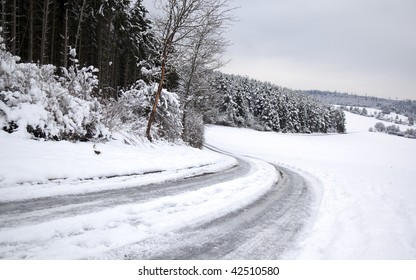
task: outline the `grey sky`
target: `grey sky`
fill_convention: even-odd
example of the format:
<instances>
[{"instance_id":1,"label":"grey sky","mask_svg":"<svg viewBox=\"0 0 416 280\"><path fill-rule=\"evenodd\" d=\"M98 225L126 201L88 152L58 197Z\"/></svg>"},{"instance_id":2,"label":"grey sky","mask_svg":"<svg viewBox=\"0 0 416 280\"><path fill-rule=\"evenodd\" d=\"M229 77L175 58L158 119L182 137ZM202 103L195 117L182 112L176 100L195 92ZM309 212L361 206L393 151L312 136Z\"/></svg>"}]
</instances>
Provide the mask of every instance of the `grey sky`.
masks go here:
<instances>
[{"instance_id":1,"label":"grey sky","mask_svg":"<svg viewBox=\"0 0 416 280\"><path fill-rule=\"evenodd\" d=\"M226 36L234 43L225 54L230 61L222 70L223 72L243 75L295 89L312 89L329 90L384 97L416 100L416 0L234 0L234 4L241 7L235 11L238 20ZM146 5L152 5L153 0L145 0Z\"/></svg>"},{"instance_id":2,"label":"grey sky","mask_svg":"<svg viewBox=\"0 0 416 280\"><path fill-rule=\"evenodd\" d=\"M310 89L333 90L360 94L405 99L416 99L416 0L241 0L234 3L242 8L236 11L238 19L227 36L235 43L229 49L226 56L232 61L221 70L225 72L245 75L295 89Z\"/></svg>"}]
</instances>

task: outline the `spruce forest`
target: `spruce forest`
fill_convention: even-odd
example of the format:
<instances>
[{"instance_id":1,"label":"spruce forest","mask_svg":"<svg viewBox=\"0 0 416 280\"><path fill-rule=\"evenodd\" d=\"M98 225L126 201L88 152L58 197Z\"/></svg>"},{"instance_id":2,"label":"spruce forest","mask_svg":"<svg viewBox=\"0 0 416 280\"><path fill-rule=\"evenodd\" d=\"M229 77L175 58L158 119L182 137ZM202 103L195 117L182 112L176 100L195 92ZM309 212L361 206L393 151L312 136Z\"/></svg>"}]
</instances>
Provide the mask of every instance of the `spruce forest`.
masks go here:
<instances>
[{"instance_id":1,"label":"spruce forest","mask_svg":"<svg viewBox=\"0 0 416 280\"><path fill-rule=\"evenodd\" d=\"M1 0L0 97L0 128L7 132L51 140L94 141L109 139L114 132L125 131L150 140L182 141L194 147L202 147L204 140L204 124L215 124L253 128L258 130L299 133L314 133L345 132L345 117L343 111L321 103L299 92L243 77L224 74L218 71L225 62L223 55L230 42L223 36L234 21L233 14L234 9L227 0L158 1L159 14L151 18L142 1L118 0Z\"/></svg>"}]
</instances>

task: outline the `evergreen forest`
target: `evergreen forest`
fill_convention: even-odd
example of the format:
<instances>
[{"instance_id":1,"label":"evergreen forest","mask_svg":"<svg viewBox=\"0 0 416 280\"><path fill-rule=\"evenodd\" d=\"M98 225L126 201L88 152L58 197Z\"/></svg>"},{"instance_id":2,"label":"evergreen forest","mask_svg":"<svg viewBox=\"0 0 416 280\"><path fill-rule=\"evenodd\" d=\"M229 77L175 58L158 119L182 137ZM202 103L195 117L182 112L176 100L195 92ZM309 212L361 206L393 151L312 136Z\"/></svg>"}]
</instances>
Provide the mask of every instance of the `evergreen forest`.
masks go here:
<instances>
[{"instance_id":1,"label":"evergreen forest","mask_svg":"<svg viewBox=\"0 0 416 280\"><path fill-rule=\"evenodd\" d=\"M317 101L306 94L244 77L224 74L218 71L225 64L223 55L230 42L224 37L225 31L233 24L233 8L228 0L217 0L159 1L158 16L150 16L142 0L0 0L1 9L0 48L0 128L10 133L19 133L27 137L53 140L96 141L109 139L114 132L125 131L150 140L182 141L195 147L202 147L204 140L204 124L216 124L287 133L316 133L345 132L345 117L342 111Z\"/></svg>"}]
</instances>

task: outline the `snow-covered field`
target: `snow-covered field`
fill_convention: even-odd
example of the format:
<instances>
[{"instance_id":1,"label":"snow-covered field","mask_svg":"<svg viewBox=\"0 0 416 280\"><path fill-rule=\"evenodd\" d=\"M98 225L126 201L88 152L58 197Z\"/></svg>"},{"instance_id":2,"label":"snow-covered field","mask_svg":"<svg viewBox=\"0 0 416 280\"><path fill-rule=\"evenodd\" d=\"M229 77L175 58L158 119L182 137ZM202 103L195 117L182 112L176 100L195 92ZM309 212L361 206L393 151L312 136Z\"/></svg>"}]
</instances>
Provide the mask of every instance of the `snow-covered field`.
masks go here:
<instances>
[{"instance_id":1,"label":"snow-covered field","mask_svg":"<svg viewBox=\"0 0 416 280\"><path fill-rule=\"evenodd\" d=\"M401 114L398 114L394 112L390 112L392 113L382 115L384 121L381 121L386 125L393 125L391 124L399 125L400 129L404 131L407 129L411 128L415 129L416 125L409 125L409 118ZM366 109L367 111L367 116L369 117L373 117L375 118L378 114L382 113L382 110L373 108L361 107L357 106L353 106L353 108L357 108L360 110ZM400 121L401 123L399 124L395 123L396 121ZM340 107L339 105L335 105L336 107Z\"/></svg>"},{"instance_id":2,"label":"snow-covered field","mask_svg":"<svg viewBox=\"0 0 416 280\"><path fill-rule=\"evenodd\" d=\"M281 134L222 127L208 127L207 132L207 142L228 151L252 156L276 163L310 174L318 179L321 184L315 184L320 191L321 201L315 219L304 233L296 251L287 253L286 258L312 259L416 259L416 140L379 133L368 132L368 128L374 125L378 120L346 113L348 134L342 135L307 135Z\"/></svg>"}]
</instances>

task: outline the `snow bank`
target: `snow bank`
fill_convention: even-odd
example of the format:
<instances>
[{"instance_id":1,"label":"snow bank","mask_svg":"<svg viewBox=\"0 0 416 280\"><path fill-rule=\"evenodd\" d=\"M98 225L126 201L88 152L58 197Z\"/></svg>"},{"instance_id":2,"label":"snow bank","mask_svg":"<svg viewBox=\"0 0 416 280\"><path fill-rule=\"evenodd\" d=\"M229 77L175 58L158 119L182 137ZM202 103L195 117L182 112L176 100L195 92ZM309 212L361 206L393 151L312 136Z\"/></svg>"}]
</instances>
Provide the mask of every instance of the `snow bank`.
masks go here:
<instances>
[{"instance_id":1,"label":"snow bank","mask_svg":"<svg viewBox=\"0 0 416 280\"><path fill-rule=\"evenodd\" d=\"M19 200L49 196L90 192L107 189L122 188L172 180L210 172L215 172L229 168L237 164L235 159L209 151L196 149L184 146L159 143L155 145L145 144L138 146L124 144L118 141L114 141L104 144L96 144L96 149L93 148L93 143L52 142L39 141L17 138L7 133L0 131L0 144L2 151L0 158L0 201ZM133 175L137 175L127 178L111 178L103 181L99 184L89 181L79 181L81 180L105 177ZM156 176L146 175L146 173L161 172ZM98 156L94 150L100 151Z\"/></svg>"},{"instance_id":2,"label":"snow bank","mask_svg":"<svg viewBox=\"0 0 416 280\"><path fill-rule=\"evenodd\" d=\"M316 216L309 231L304 233L304 237L296 250L284 257L307 259L416 259L416 203L416 169L416 140L379 133L368 132L368 128L379 120L346 113L348 134L343 135L306 135L260 132L244 129L229 128L212 126L207 128L207 143L228 151L252 156L263 159L314 175L322 183L314 187L321 188L321 202L316 211Z\"/></svg>"}]
</instances>

